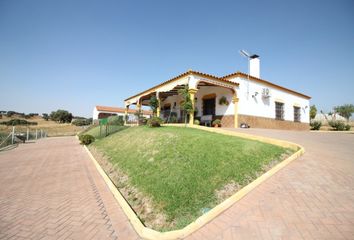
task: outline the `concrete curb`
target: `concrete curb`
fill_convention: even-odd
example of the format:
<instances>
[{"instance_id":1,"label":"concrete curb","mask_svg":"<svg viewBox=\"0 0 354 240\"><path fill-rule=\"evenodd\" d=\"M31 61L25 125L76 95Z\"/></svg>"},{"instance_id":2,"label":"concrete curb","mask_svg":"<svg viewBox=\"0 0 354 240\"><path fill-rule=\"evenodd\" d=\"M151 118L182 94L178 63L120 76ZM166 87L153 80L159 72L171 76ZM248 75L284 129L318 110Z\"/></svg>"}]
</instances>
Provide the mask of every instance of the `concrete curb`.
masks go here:
<instances>
[{"instance_id":1,"label":"concrete curb","mask_svg":"<svg viewBox=\"0 0 354 240\"><path fill-rule=\"evenodd\" d=\"M94 164L114 196L127 216L134 228L141 238L146 239L164 240L181 239L191 234L209 222L217 216L226 210L263 182L272 176L284 167L304 153L304 148L297 144L281 140L247 134L225 130L217 128L211 128L199 126L191 126L191 127L211 132L240 137L272 144L293 149L297 151L285 160L281 162L246 186L230 197L182 229L166 232L159 232L144 226L139 219L128 203L102 168L86 146L84 147ZM168 126L173 126L184 127L184 124L168 124Z\"/></svg>"}]
</instances>

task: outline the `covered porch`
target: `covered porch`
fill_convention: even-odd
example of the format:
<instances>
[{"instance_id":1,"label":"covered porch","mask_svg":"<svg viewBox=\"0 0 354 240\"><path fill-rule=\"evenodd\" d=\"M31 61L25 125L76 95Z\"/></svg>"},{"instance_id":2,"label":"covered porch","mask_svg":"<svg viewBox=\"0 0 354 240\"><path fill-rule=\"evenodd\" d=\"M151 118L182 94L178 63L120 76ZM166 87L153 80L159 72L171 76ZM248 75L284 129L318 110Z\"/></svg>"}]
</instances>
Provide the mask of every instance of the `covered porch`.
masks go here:
<instances>
[{"instance_id":1,"label":"covered porch","mask_svg":"<svg viewBox=\"0 0 354 240\"><path fill-rule=\"evenodd\" d=\"M238 83L210 75L190 70L189 71L129 98L124 101L127 114L131 105L136 105L136 109L140 110L142 106L150 106L150 100L152 96L156 96L158 103L155 115L161 118L167 123L179 123L188 122L191 126L197 118L202 125L209 124L216 119L220 119L223 127L238 127L238 100L237 93ZM194 112L187 113L182 107L183 101L183 97L179 94L179 90L187 88L188 92L194 111Z\"/></svg>"}]
</instances>

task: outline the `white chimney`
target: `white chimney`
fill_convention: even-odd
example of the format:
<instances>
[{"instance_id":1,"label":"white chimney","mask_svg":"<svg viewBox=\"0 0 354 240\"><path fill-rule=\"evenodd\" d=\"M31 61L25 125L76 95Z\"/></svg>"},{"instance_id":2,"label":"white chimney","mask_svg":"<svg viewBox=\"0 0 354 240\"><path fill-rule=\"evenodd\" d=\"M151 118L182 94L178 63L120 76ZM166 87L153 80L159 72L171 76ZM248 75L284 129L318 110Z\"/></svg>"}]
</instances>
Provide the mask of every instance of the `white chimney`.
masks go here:
<instances>
[{"instance_id":1,"label":"white chimney","mask_svg":"<svg viewBox=\"0 0 354 240\"><path fill-rule=\"evenodd\" d=\"M260 60L258 55L253 55L249 57L250 71L250 75L257 78L260 78Z\"/></svg>"}]
</instances>

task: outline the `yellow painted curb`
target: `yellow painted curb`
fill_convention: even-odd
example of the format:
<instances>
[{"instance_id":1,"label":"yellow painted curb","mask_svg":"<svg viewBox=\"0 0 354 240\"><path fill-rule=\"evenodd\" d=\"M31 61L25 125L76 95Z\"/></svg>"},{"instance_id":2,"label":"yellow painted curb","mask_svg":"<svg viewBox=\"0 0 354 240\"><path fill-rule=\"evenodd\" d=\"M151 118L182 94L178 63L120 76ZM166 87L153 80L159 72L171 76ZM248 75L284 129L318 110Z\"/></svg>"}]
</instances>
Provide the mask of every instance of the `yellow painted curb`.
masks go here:
<instances>
[{"instance_id":1,"label":"yellow painted curb","mask_svg":"<svg viewBox=\"0 0 354 240\"><path fill-rule=\"evenodd\" d=\"M212 132L240 137L259 141L297 150L297 151L285 160L281 162L249 184L227 199L182 229L166 232L159 232L144 226L123 196L99 164L86 146L84 147L94 164L123 210L132 225L141 238L152 240L164 240L181 239L191 234L203 226L230 207L263 182L273 175L292 161L300 156L304 153L304 148L297 144L285 141L236 132L229 131L217 128L211 128L193 125L195 126L188 126L190 127ZM184 127L184 124L167 124L170 126Z\"/></svg>"}]
</instances>

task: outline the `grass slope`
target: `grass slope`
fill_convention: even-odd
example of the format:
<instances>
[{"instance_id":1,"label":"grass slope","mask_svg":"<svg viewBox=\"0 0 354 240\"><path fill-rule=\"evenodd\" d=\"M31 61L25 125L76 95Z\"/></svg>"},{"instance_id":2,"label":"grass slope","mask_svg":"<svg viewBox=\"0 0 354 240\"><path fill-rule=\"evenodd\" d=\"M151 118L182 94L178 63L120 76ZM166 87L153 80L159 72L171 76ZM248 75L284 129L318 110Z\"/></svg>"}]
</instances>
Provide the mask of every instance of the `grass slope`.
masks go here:
<instances>
[{"instance_id":1,"label":"grass slope","mask_svg":"<svg viewBox=\"0 0 354 240\"><path fill-rule=\"evenodd\" d=\"M255 141L203 131L196 129L173 127L150 128L146 127L133 127L95 142L93 146L108 157L112 164L116 164L121 171L128 175L129 183L151 198L155 206L161 210L167 217L167 229L183 227L192 221L198 216L202 215L203 209L213 207L217 203L216 190L221 189L227 184L234 181L241 186L256 178L260 172L264 172L263 167L275 160L279 160L283 154L289 150L276 146Z\"/></svg>"}]
</instances>

